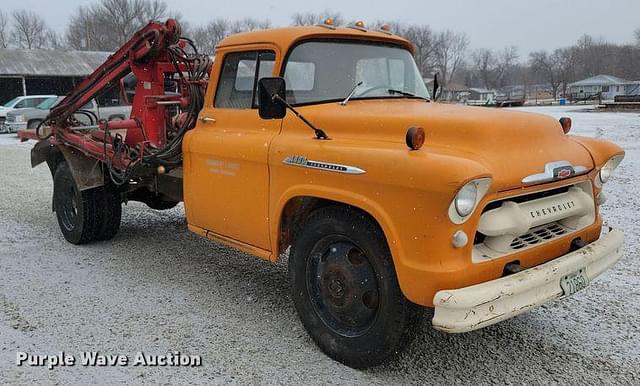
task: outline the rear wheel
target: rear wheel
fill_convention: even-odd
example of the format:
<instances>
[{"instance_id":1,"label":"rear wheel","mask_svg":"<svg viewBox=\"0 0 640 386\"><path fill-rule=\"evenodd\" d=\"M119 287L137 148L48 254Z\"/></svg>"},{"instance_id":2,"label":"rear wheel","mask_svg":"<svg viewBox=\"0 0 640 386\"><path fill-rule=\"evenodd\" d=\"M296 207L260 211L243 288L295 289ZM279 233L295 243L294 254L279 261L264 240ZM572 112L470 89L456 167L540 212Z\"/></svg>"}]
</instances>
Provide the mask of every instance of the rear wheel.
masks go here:
<instances>
[{"instance_id":1,"label":"rear wheel","mask_svg":"<svg viewBox=\"0 0 640 386\"><path fill-rule=\"evenodd\" d=\"M95 239L99 241L108 240L112 239L118 232L121 222L122 209L120 195L116 187L111 184L98 188L98 198L100 205L98 209L99 213L99 222L96 234Z\"/></svg>"},{"instance_id":2,"label":"rear wheel","mask_svg":"<svg viewBox=\"0 0 640 386\"><path fill-rule=\"evenodd\" d=\"M79 190L77 185L66 162L60 162L57 167L54 176L54 183L53 202L59 226L66 240L73 244L83 244L94 240L99 224L98 208L100 199L97 190L93 189L82 191Z\"/></svg>"},{"instance_id":3,"label":"rear wheel","mask_svg":"<svg viewBox=\"0 0 640 386\"><path fill-rule=\"evenodd\" d=\"M171 209L177 206L180 202L169 200L164 199L160 196L154 196L154 197L145 201L145 204L150 208L156 210L166 210Z\"/></svg>"},{"instance_id":4,"label":"rear wheel","mask_svg":"<svg viewBox=\"0 0 640 386\"><path fill-rule=\"evenodd\" d=\"M356 210L339 207L326 207L313 212L303 227L292 248L289 264L293 298L299 317L312 338L327 355L351 367L362 368L378 365L405 348L414 337L421 320L423 309L406 299L400 289L389 250L379 227L368 217Z\"/></svg>"}]
</instances>

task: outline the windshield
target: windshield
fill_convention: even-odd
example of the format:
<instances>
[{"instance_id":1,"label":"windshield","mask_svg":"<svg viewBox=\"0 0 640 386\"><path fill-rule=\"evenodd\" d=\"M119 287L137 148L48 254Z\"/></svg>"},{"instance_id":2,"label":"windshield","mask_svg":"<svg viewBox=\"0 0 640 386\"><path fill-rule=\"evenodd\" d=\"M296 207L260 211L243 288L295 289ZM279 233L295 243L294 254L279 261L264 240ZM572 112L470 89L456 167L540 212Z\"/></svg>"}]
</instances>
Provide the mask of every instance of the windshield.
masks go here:
<instances>
[{"instance_id":1,"label":"windshield","mask_svg":"<svg viewBox=\"0 0 640 386\"><path fill-rule=\"evenodd\" d=\"M21 97L17 97L15 98L14 98L4 104L3 107L12 107L20 98Z\"/></svg>"},{"instance_id":2,"label":"windshield","mask_svg":"<svg viewBox=\"0 0 640 386\"><path fill-rule=\"evenodd\" d=\"M285 65L284 76L286 83L288 102L292 104L302 104L344 100L355 86L351 100L367 98L405 98L409 97L430 98L427 89L410 52L398 46L347 41L310 41L296 46L291 52Z\"/></svg>"},{"instance_id":3,"label":"windshield","mask_svg":"<svg viewBox=\"0 0 640 386\"><path fill-rule=\"evenodd\" d=\"M57 97L52 97L46 99L35 107L38 109L45 110L48 109L49 109L61 98Z\"/></svg>"}]
</instances>

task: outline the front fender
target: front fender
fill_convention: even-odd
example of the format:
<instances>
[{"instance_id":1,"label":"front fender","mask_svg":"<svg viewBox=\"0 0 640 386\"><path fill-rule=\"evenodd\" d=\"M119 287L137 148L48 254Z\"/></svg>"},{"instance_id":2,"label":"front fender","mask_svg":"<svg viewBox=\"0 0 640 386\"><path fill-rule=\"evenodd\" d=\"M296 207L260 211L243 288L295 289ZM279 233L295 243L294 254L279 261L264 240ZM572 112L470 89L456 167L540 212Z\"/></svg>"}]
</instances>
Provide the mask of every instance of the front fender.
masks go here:
<instances>
[{"instance_id":1,"label":"front fender","mask_svg":"<svg viewBox=\"0 0 640 386\"><path fill-rule=\"evenodd\" d=\"M611 142L605 140L589 137L571 135L570 138L584 147L590 153L596 168L600 168L612 157L620 154L624 155L625 153L621 147Z\"/></svg>"},{"instance_id":2,"label":"front fender","mask_svg":"<svg viewBox=\"0 0 640 386\"><path fill-rule=\"evenodd\" d=\"M408 153L404 150L379 152L370 149L365 155L354 152L344 152L339 162L346 165L353 165L367 172L358 175L344 174L289 165L282 162L290 152L283 151L284 159L274 158L271 164L270 234L273 251L278 251L281 236L280 227L284 209L289 201L298 197L309 197L323 199L356 207L369 214L378 223L384 234L391 253L401 289L406 297L415 303L431 306L434 290L429 283L431 274L440 274L445 266L460 266L468 263L470 250L454 249L451 244L451 236L457 229L467 229L470 235L474 220L462 225L454 225L448 217L448 208L456 192L464 183L473 178L490 176L489 170L477 161L456 156L448 151L440 152L433 149ZM336 162L328 150L322 154L308 154L309 159L327 162Z\"/></svg>"}]
</instances>

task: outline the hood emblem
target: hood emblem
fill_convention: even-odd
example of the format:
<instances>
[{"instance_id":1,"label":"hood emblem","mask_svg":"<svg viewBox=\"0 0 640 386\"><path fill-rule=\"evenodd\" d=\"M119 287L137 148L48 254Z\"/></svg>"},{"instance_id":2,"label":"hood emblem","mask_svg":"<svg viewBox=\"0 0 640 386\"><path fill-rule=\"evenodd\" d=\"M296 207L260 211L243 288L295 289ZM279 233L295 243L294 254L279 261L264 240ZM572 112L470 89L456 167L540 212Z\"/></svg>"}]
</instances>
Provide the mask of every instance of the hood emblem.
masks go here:
<instances>
[{"instance_id":1,"label":"hood emblem","mask_svg":"<svg viewBox=\"0 0 640 386\"><path fill-rule=\"evenodd\" d=\"M522 179L522 183L527 185L531 184L535 184L560 180L587 173L588 168L580 165L574 166L570 162L562 160L563 161L558 161L550 162L545 165L544 172L527 176Z\"/></svg>"},{"instance_id":2,"label":"hood emblem","mask_svg":"<svg viewBox=\"0 0 640 386\"><path fill-rule=\"evenodd\" d=\"M350 174L364 174L365 170L359 168L354 166L318 161L310 160L303 156L298 155L294 155L286 158L282 161L285 164L289 165L309 168L336 172Z\"/></svg>"}]
</instances>

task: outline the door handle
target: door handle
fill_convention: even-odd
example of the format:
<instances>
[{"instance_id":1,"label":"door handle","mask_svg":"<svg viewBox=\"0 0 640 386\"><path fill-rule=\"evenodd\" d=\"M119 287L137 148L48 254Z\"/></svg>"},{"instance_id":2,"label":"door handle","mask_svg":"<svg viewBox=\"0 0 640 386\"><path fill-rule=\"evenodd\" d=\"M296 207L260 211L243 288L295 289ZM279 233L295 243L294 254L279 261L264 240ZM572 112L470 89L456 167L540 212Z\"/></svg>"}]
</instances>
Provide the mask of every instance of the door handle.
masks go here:
<instances>
[{"instance_id":1,"label":"door handle","mask_svg":"<svg viewBox=\"0 0 640 386\"><path fill-rule=\"evenodd\" d=\"M200 116L199 119L201 121L211 123L215 123L216 121L216 119L211 117L205 116Z\"/></svg>"}]
</instances>

